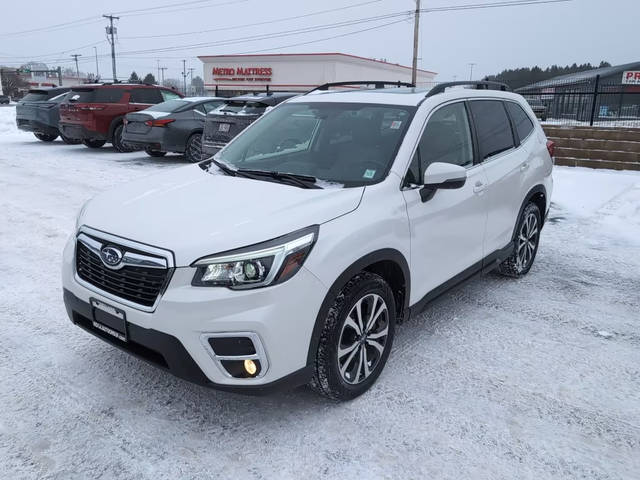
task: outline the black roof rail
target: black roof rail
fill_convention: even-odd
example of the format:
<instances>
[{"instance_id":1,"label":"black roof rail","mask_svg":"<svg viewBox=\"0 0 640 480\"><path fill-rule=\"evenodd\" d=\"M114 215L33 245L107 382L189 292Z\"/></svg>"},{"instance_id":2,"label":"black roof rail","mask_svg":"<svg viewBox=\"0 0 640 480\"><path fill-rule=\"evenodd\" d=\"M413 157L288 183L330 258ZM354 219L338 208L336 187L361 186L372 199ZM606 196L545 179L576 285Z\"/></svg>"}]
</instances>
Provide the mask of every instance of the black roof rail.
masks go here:
<instances>
[{"instance_id":1,"label":"black roof rail","mask_svg":"<svg viewBox=\"0 0 640 480\"><path fill-rule=\"evenodd\" d=\"M406 87L415 88L415 85L411 83L398 81L347 81L343 82L332 82L321 85L312 89L305 93L305 95L311 93L315 91L326 91L333 87L343 86L360 85L374 85L376 89L381 89L386 87L384 86Z\"/></svg>"},{"instance_id":2,"label":"black roof rail","mask_svg":"<svg viewBox=\"0 0 640 480\"><path fill-rule=\"evenodd\" d=\"M426 98L442 93L448 88L456 86L470 85L475 86L476 89L480 90L484 89L489 90L511 91L510 87L505 83L481 80L483 81L464 81L448 82L437 85L430 90L425 97Z\"/></svg>"}]
</instances>

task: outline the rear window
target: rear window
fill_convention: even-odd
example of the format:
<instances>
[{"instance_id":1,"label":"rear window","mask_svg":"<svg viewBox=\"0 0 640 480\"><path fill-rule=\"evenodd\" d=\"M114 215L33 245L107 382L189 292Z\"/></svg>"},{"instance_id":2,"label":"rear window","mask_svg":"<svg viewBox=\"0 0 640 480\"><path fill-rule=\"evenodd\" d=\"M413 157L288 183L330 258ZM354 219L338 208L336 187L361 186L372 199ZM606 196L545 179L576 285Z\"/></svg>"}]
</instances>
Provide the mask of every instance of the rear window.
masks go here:
<instances>
[{"instance_id":1,"label":"rear window","mask_svg":"<svg viewBox=\"0 0 640 480\"><path fill-rule=\"evenodd\" d=\"M518 132L518 136L521 141L527 138L533 129L534 127L533 123L529 117L525 112L520 105L512 102L507 102L506 105L517 132Z\"/></svg>"},{"instance_id":2,"label":"rear window","mask_svg":"<svg viewBox=\"0 0 640 480\"><path fill-rule=\"evenodd\" d=\"M116 88L100 88L98 89L83 89L73 90L69 98L70 101L81 103L118 103L122 98L124 93L124 89Z\"/></svg>"},{"instance_id":3,"label":"rear window","mask_svg":"<svg viewBox=\"0 0 640 480\"><path fill-rule=\"evenodd\" d=\"M487 100L475 100L470 102L470 106L477 132L480 154L480 159L484 160L492 156L508 150L514 146L513 136L509 120L504 106L501 101Z\"/></svg>"},{"instance_id":4,"label":"rear window","mask_svg":"<svg viewBox=\"0 0 640 480\"><path fill-rule=\"evenodd\" d=\"M163 99L160 93L157 89L151 88L134 88L131 93L130 101L131 103L150 104L156 104L161 103Z\"/></svg>"},{"instance_id":5,"label":"rear window","mask_svg":"<svg viewBox=\"0 0 640 480\"><path fill-rule=\"evenodd\" d=\"M191 102L180 100L170 100L155 105L146 109L148 111L173 112L190 104Z\"/></svg>"},{"instance_id":6,"label":"rear window","mask_svg":"<svg viewBox=\"0 0 640 480\"><path fill-rule=\"evenodd\" d=\"M23 97L22 101L29 102L34 102L47 100L48 96L46 93L38 92L36 93L29 93Z\"/></svg>"},{"instance_id":7,"label":"rear window","mask_svg":"<svg viewBox=\"0 0 640 480\"><path fill-rule=\"evenodd\" d=\"M233 113L252 114L257 115L264 113L267 107L265 104L257 102L228 102L218 111L225 113Z\"/></svg>"}]
</instances>

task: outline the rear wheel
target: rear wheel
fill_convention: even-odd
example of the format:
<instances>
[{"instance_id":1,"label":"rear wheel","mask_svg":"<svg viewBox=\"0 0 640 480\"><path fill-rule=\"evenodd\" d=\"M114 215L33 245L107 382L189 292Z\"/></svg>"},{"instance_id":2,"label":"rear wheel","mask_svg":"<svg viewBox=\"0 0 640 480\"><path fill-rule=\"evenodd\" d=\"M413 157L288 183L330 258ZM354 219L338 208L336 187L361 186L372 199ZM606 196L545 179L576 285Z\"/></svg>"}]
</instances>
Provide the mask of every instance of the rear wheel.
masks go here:
<instances>
[{"instance_id":1,"label":"rear wheel","mask_svg":"<svg viewBox=\"0 0 640 480\"><path fill-rule=\"evenodd\" d=\"M127 145L123 140L124 125L120 123L115 129L113 133L113 137L112 142L114 148L117 152L124 153L128 153L134 151L134 149Z\"/></svg>"},{"instance_id":2,"label":"rear wheel","mask_svg":"<svg viewBox=\"0 0 640 480\"><path fill-rule=\"evenodd\" d=\"M147 147L145 149L146 154L152 157L164 157L167 153L167 152L151 149Z\"/></svg>"},{"instance_id":3,"label":"rear wheel","mask_svg":"<svg viewBox=\"0 0 640 480\"><path fill-rule=\"evenodd\" d=\"M44 142L53 142L58 136L59 135L54 135L39 133L34 133L35 137Z\"/></svg>"},{"instance_id":4,"label":"rear wheel","mask_svg":"<svg viewBox=\"0 0 640 480\"><path fill-rule=\"evenodd\" d=\"M102 140L83 139L82 142L87 147L95 149L100 148L105 145L106 141Z\"/></svg>"},{"instance_id":5,"label":"rear wheel","mask_svg":"<svg viewBox=\"0 0 640 480\"><path fill-rule=\"evenodd\" d=\"M73 145L77 145L82 143L82 140L78 139L73 139L65 136L61 134L60 136L64 143L66 144Z\"/></svg>"},{"instance_id":6,"label":"rear wheel","mask_svg":"<svg viewBox=\"0 0 640 480\"><path fill-rule=\"evenodd\" d=\"M339 400L348 400L354 398L368 390L376 380L384 367L391 349L395 329L396 317L395 301L391 289L381 276L368 272L362 272L350 280L337 296L327 315L319 343L315 361L315 371L311 383L312 388L326 397Z\"/></svg>"},{"instance_id":7,"label":"rear wheel","mask_svg":"<svg viewBox=\"0 0 640 480\"><path fill-rule=\"evenodd\" d=\"M533 203L528 203L523 211L516 230L516 235L514 253L499 266L498 271L503 274L508 276L517 277L524 275L529 271L534 262L538 247L540 234L541 222L541 214L537 205Z\"/></svg>"},{"instance_id":8,"label":"rear wheel","mask_svg":"<svg viewBox=\"0 0 640 480\"><path fill-rule=\"evenodd\" d=\"M186 159L190 162L195 163L201 161L203 156L202 151L202 133L196 133L191 135L187 141L184 155Z\"/></svg>"}]
</instances>

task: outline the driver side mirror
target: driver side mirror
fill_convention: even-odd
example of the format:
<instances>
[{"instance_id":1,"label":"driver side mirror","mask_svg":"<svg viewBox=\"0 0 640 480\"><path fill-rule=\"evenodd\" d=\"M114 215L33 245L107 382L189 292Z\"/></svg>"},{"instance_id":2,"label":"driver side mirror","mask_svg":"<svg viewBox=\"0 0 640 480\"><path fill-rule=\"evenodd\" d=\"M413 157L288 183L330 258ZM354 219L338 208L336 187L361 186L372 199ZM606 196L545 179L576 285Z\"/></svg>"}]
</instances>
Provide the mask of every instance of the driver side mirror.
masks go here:
<instances>
[{"instance_id":1,"label":"driver side mirror","mask_svg":"<svg viewBox=\"0 0 640 480\"><path fill-rule=\"evenodd\" d=\"M467 176L467 172L465 168L461 166L448 163L438 162L434 162L429 165L425 171L423 181L424 185L420 190L422 202L426 202L432 198L438 189L458 189L463 187L466 182Z\"/></svg>"}]
</instances>

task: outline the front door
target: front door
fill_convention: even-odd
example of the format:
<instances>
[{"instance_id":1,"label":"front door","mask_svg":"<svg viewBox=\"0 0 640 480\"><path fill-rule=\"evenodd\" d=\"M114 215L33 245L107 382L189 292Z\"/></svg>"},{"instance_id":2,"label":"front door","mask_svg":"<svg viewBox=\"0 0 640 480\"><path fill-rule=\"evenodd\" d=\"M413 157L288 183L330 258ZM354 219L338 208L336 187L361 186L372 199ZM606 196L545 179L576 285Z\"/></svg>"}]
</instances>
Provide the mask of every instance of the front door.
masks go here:
<instances>
[{"instance_id":1,"label":"front door","mask_svg":"<svg viewBox=\"0 0 640 480\"><path fill-rule=\"evenodd\" d=\"M411 304L415 303L437 287L472 267L478 267L485 254L483 246L487 219L487 202L485 191L487 181L483 166L475 161L473 142L467 110L464 102L456 102L438 108L429 117L408 172L403 193L406 202L411 232ZM420 187L424 173L429 164L435 162L453 163L467 168L467 180L463 188L438 190L432 198L423 203L420 194Z\"/></svg>"}]
</instances>

